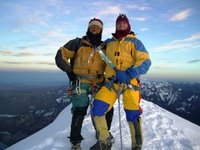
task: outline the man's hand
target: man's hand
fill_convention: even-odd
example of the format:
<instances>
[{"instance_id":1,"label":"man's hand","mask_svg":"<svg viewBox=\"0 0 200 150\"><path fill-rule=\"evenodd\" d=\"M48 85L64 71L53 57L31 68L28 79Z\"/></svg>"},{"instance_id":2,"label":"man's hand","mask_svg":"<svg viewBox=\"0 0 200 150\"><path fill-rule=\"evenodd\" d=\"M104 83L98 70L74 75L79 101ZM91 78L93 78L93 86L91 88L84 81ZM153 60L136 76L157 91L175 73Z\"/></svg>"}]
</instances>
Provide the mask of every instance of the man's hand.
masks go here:
<instances>
[{"instance_id":1,"label":"man's hand","mask_svg":"<svg viewBox=\"0 0 200 150\"><path fill-rule=\"evenodd\" d=\"M116 76L117 80L121 83L129 83L131 78L130 78L129 74L125 71L122 71L120 70L116 72Z\"/></svg>"},{"instance_id":2,"label":"man's hand","mask_svg":"<svg viewBox=\"0 0 200 150\"><path fill-rule=\"evenodd\" d=\"M76 76L73 71L71 71L67 73L69 80L73 82L74 81L77 79Z\"/></svg>"},{"instance_id":3,"label":"man's hand","mask_svg":"<svg viewBox=\"0 0 200 150\"><path fill-rule=\"evenodd\" d=\"M120 83L130 83L130 80L137 77L137 73L134 68L131 67L129 68L125 71L122 71L120 70L116 72L116 77Z\"/></svg>"}]
</instances>

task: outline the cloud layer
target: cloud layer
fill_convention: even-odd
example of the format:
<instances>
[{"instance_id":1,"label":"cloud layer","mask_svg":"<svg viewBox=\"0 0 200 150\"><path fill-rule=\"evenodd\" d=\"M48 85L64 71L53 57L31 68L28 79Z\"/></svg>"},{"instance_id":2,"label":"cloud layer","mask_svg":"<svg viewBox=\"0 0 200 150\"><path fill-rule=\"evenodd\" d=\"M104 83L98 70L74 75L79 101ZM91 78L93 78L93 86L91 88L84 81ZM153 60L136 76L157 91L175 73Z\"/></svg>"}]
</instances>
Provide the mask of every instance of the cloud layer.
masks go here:
<instances>
[{"instance_id":1,"label":"cloud layer","mask_svg":"<svg viewBox=\"0 0 200 150\"><path fill-rule=\"evenodd\" d=\"M187 10L183 10L173 15L170 19L170 21L177 22L178 21L182 21L186 19L191 15L192 11L192 9L185 9Z\"/></svg>"},{"instance_id":2,"label":"cloud layer","mask_svg":"<svg viewBox=\"0 0 200 150\"><path fill-rule=\"evenodd\" d=\"M194 34L184 39L180 40L175 40L165 44L161 46L152 48L151 50L156 52L171 51L191 51L193 49L200 48L200 33L195 33L197 34Z\"/></svg>"}]
</instances>

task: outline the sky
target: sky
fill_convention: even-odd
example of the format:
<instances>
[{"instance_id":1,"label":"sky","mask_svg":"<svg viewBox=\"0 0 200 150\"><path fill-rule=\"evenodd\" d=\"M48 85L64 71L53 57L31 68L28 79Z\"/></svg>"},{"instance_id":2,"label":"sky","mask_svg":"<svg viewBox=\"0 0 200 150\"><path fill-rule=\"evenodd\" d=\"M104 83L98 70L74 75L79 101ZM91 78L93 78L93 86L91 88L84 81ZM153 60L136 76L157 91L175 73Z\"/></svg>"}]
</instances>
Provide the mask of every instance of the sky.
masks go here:
<instances>
[{"instance_id":1,"label":"sky","mask_svg":"<svg viewBox=\"0 0 200 150\"><path fill-rule=\"evenodd\" d=\"M25 0L0 0L0 71L7 71L11 70L24 71L30 70L31 71L59 71L55 64L55 56L58 49L71 39L85 35L88 25L89 20L95 17L100 19L104 22L104 27L102 41L111 37L111 33L115 33L115 20L119 14L126 14L130 22L132 31L134 31L145 46L150 55L152 65L147 75L151 77L163 77L174 78L191 79L200 81L200 25L200 0L170 0L166 1L160 0L106 0L102 1L96 0L39 0L35 1Z\"/></svg>"},{"instance_id":2,"label":"sky","mask_svg":"<svg viewBox=\"0 0 200 150\"><path fill-rule=\"evenodd\" d=\"M194 124L174 114L169 112L154 104L145 100L141 100L144 112L142 116L142 120L143 130L144 139L143 150L191 150L200 150L200 135L198 131L200 130L200 126ZM6 150L65 150L69 150L71 145L68 137L70 134L70 129L71 115L70 111L71 105L70 105L64 109L51 124L39 131L25 139L7 148ZM95 137L95 132L91 122L91 118L89 114L85 118L83 123L82 132L84 139L81 144L82 149L86 150L96 142ZM115 109L115 114L112 121L111 132L115 139L112 149L121 149L120 146L121 144L120 137L118 107L118 103L115 103L114 107ZM130 150L131 146L131 140L128 126L123 108L124 107L120 107L121 114L122 134L122 140L123 150ZM65 119L68 118L68 120Z\"/></svg>"}]
</instances>

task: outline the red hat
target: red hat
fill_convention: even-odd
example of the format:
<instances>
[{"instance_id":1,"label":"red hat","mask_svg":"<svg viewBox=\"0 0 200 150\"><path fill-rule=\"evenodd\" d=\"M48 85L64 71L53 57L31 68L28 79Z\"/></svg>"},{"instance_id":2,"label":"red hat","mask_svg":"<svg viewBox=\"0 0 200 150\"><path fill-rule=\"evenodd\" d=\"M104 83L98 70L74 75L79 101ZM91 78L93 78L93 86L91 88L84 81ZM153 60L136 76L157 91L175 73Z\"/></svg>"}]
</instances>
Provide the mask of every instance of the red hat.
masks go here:
<instances>
[{"instance_id":1,"label":"red hat","mask_svg":"<svg viewBox=\"0 0 200 150\"><path fill-rule=\"evenodd\" d=\"M88 28L93 25L95 25L101 28L102 30L103 28L103 22L99 19L94 18L90 20L89 23Z\"/></svg>"},{"instance_id":2,"label":"red hat","mask_svg":"<svg viewBox=\"0 0 200 150\"><path fill-rule=\"evenodd\" d=\"M128 34L129 34L131 30L131 25L130 27L129 21L125 14L121 14L117 17L116 22L116 26L115 37L120 40ZM122 21L125 22L128 24L128 28L125 30L118 30L117 28L117 24Z\"/></svg>"},{"instance_id":3,"label":"red hat","mask_svg":"<svg viewBox=\"0 0 200 150\"><path fill-rule=\"evenodd\" d=\"M121 14L117 17L116 22L116 26L117 24L117 23L122 21L127 23L128 25L128 30L130 33L131 27L129 21L126 15L127 14Z\"/></svg>"}]
</instances>

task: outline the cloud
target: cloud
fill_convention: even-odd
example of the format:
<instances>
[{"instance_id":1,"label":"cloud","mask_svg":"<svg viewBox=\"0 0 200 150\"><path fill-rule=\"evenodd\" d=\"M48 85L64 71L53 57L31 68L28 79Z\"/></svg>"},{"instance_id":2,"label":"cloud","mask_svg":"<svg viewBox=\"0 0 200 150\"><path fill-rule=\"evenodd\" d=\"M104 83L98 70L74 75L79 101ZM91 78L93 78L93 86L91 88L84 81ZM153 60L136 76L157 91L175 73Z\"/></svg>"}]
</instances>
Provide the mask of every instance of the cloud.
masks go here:
<instances>
[{"instance_id":1,"label":"cloud","mask_svg":"<svg viewBox=\"0 0 200 150\"><path fill-rule=\"evenodd\" d=\"M161 62L157 64L153 64L151 68L153 70L158 71L162 71L160 72L164 71L167 72L165 71L170 71L175 69L177 67L174 63L170 63L166 61L162 61L164 62Z\"/></svg>"},{"instance_id":2,"label":"cloud","mask_svg":"<svg viewBox=\"0 0 200 150\"><path fill-rule=\"evenodd\" d=\"M37 55L37 54L29 52L20 52L15 54L12 56L23 57L29 56L33 56Z\"/></svg>"},{"instance_id":3,"label":"cloud","mask_svg":"<svg viewBox=\"0 0 200 150\"><path fill-rule=\"evenodd\" d=\"M131 9L137 10L144 11L151 9L148 5L147 3L135 4L137 3L131 3L130 5L130 3L126 5L126 8Z\"/></svg>"},{"instance_id":4,"label":"cloud","mask_svg":"<svg viewBox=\"0 0 200 150\"><path fill-rule=\"evenodd\" d=\"M108 2L93 2L92 4L95 9L98 8L100 9L96 9L99 11L95 13L100 16L114 15L113 14L115 15L117 14L117 15L121 13L122 11L123 13L121 6L119 5L115 5Z\"/></svg>"},{"instance_id":5,"label":"cloud","mask_svg":"<svg viewBox=\"0 0 200 150\"><path fill-rule=\"evenodd\" d=\"M144 32L144 31L148 31L148 28L141 28L140 30Z\"/></svg>"},{"instance_id":6,"label":"cloud","mask_svg":"<svg viewBox=\"0 0 200 150\"><path fill-rule=\"evenodd\" d=\"M55 54L53 53L44 53L46 54L42 54L42 56L55 56Z\"/></svg>"},{"instance_id":7,"label":"cloud","mask_svg":"<svg viewBox=\"0 0 200 150\"><path fill-rule=\"evenodd\" d=\"M175 22L181 21L186 19L191 15L192 9L187 9L185 10L184 10L180 12L179 12L170 18L170 21Z\"/></svg>"},{"instance_id":8,"label":"cloud","mask_svg":"<svg viewBox=\"0 0 200 150\"><path fill-rule=\"evenodd\" d=\"M28 52L17 52L10 50L0 50L0 54L8 56L13 56L22 57L31 56L35 56L39 54Z\"/></svg>"},{"instance_id":9,"label":"cloud","mask_svg":"<svg viewBox=\"0 0 200 150\"><path fill-rule=\"evenodd\" d=\"M33 64L30 62L23 62L11 61L5 61L2 63L7 64L20 64L18 65L25 64L25 65L28 64Z\"/></svg>"},{"instance_id":10,"label":"cloud","mask_svg":"<svg viewBox=\"0 0 200 150\"><path fill-rule=\"evenodd\" d=\"M146 21L146 18L144 17L134 17L133 19L137 21Z\"/></svg>"},{"instance_id":11,"label":"cloud","mask_svg":"<svg viewBox=\"0 0 200 150\"><path fill-rule=\"evenodd\" d=\"M163 46L152 48L151 49L156 52L169 51L185 51L197 48L200 48L200 33L195 33L197 34L194 34L187 38L180 40L175 40L163 45Z\"/></svg>"},{"instance_id":12,"label":"cloud","mask_svg":"<svg viewBox=\"0 0 200 150\"><path fill-rule=\"evenodd\" d=\"M54 7L58 6L59 3L60 5L61 1L59 0L44 0L44 2L51 6L55 6Z\"/></svg>"},{"instance_id":13,"label":"cloud","mask_svg":"<svg viewBox=\"0 0 200 150\"><path fill-rule=\"evenodd\" d=\"M195 60L191 60L186 63L196 63L200 62L200 59L193 59Z\"/></svg>"},{"instance_id":14,"label":"cloud","mask_svg":"<svg viewBox=\"0 0 200 150\"><path fill-rule=\"evenodd\" d=\"M11 61L3 61L4 64L9 64L22 65L32 64L41 65L52 65L50 66L55 65L55 63L47 62L25 62Z\"/></svg>"},{"instance_id":15,"label":"cloud","mask_svg":"<svg viewBox=\"0 0 200 150\"><path fill-rule=\"evenodd\" d=\"M22 1L18 3L12 3L9 5L7 5L7 9L10 10L8 9L13 10L8 15L8 19L10 23L11 24L15 24L12 26L14 31L15 29L16 31L16 24L19 29L23 30L27 28L32 30L34 25L35 26L48 27L50 22L56 18L61 16L64 15L69 15L71 12L70 8L71 9L69 5L62 3L65 1L57 0L46 0L38 2L27 1L29 2L24 2Z\"/></svg>"},{"instance_id":16,"label":"cloud","mask_svg":"<svg viewBox=\"0 0 200 150\"><path fill-rule=\"evenodd\" d=\"M187 42L200 39L200 33L197 33L185 39L183 40L185 41L189 41Z\"/></svg>"},{"instance_id":17,"label":"cloud","mask_svg":"<svg viewBox=\"0 0 200 150\"><path fill-rule=\"evenodd\" d=\"M24 57L39 56L53 56L56 54L52 53L41 53L41 54L29 52L17 52L10 50L0 50L0 54L5 56L9 56Z\"/></svg>"},{"instance_id":18,"label":"cloud","mask_svg":"<svg viewBox=\"0 0 200 150\"><path fill-rule=\"evenodd\" d=\"M46 65L55 65L55 63L47 62L38 62L35 64Z\"/></svg>"},{"instance_id":19,"label":"cloud","mask_svg":"<svg viewBox=\"0 0 200 150\"><path fill-rule=\"evenodd\" d=\"M25 49L37 47L46 46L48 44L36 44L34 45L21 46L16 47L19 49Z\"/></svg>"},{"instance_id":20,"label":"cloud","mask_svg":"<svg viewBox=\"0 0 200 150\"><path fill-rule=\"evenodd\" d=\"M20 25L22 27L26 26L24 25L41 24L46 24L46 21L50 19L53 16L52 13L50 13L45 9L38 4L36 2L35 5L25 5L22 3L23 4L17 3L19 4L14 4L10 5L10 9L11 8L14 10L11 12L16 14L12 14L16 17L15 18L13 21ZM34 11L30 11L33 9L34 9ZM27 2L29 3L31 4L31 2Z\"/></svg>"},{"instance_id":21,"label":"cloud","mask_svg":"<svg viewBox=\"0 0 200 150\"><path fill-rule=\"evenodd\" d=\"M106 37L110 37L112 32L113 34L115 31L115 25L114 24L111 26L105 27L103 31L103 36Z\"/></svg>"},{"instance_id":22,"label":"cloud","mask_svg":"<svg viewBox=\"0 0 200 150\"><path fill-rule=\"evenodd\" d=\"M118 4L120 3L104 2L101 1L97 2L93 2L92 5L95 9L96 10L96 14L100 16L117 15L123 13L129 14L126 12L131 11L132 13L132 10L146 11L146 10L150 9L146 3L138 4L131 2L133 3L128 2L130 3L123 2L125 3L122 3ZM138 17L134 18L140 21L144 21L147 20L143 17ZM96 8L100 8L98 9Z\"/></svg>"},{"instance_id":23,"label":"cloud","mask_svg":"<svg viewBox=\"0 0 200 150\"><path fill-rule=\"evenodd\" d=\"M12 55L13 53L13 51L9 50L0 50L0 54L3 55Z\"/></svg>"},{"instance_id":24,"label":"cloud","mask_svg":"<svg viewBox=\"0 0 200 150\"><path fill-rule=\"evenodd\" d=\"M62 33L63 30L60 28L56 28L54 29L53 29L50 31L45 32L41 33L43 37L65 37L67 36Z\"/></svg>"}]
</instances>

